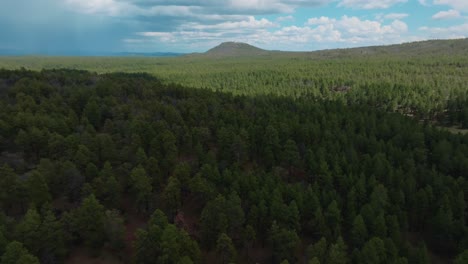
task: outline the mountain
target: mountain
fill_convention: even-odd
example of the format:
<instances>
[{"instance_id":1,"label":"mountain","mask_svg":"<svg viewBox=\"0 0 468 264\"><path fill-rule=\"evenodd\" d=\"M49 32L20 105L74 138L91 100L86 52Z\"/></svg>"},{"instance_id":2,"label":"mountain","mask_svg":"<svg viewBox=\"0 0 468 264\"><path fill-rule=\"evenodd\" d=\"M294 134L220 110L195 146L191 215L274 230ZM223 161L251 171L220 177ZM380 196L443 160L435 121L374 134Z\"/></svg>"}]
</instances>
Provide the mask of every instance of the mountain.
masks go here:
<instances>
[{"instance_id":1,"label":"mountain","mask_svg":"<svg viewBox=\"0 0 468 264\"><path fill-rule=\"evenodd\" d=\"M276 51L265 50L245 43L237 42L225 42L211 49L204 53L198 54L191 54L196 56L211 57L250 57L264 55L295 57L303 57L315 59L350 58L373 56L401 56L405 57L453 55L468 56L468 38L462 39L438 40L430 40L406 43L381 46L375 46L351 48L322 50L305 52L283 51Z\"/></svg>"},{"instance_id":2,"label":"mountain","mask_svg":"<svg viewBox=\"0 0 468 264\"><path fill-rule=\"evenodd\" d=\"M215 57L244 57L251 56L266 55L270 53L270 51L264 50L248 44L239 42L224 42L202 54L205 55Z\"/></svg>"}]
</instances>

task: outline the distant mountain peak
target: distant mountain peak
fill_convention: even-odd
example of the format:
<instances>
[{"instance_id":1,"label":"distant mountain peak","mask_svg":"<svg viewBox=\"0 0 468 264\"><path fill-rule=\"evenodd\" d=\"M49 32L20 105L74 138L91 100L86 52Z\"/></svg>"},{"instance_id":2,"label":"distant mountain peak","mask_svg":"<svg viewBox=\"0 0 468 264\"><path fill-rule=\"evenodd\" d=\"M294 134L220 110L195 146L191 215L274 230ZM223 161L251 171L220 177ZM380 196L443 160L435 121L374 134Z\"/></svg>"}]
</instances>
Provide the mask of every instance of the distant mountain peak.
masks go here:
<instances>
[{"instance_id":1,"label":"distant mountain peak","mask_svg":"<svg viewBox=\"0 0 468 264\"><path fill-rule=\"evenodd\" d=\"M205 55L221 57L251 56L262 55L269 53L267 50L264 50L246 43L240 42L224 42L219 45L205 52Z\"/></svg>"}]
</instances>

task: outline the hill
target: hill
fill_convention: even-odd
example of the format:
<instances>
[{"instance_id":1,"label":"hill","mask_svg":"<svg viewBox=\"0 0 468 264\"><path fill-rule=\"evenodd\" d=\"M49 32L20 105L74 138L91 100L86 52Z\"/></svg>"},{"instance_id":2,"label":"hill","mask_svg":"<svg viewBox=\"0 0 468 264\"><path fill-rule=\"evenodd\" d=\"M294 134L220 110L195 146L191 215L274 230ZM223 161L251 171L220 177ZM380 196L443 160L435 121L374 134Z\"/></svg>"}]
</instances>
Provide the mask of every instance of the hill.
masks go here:
<instances>
[{"instance_id":1,"label":"hill","mask_svg":"<svg viewBox=\"0 0 468 264\"><path fill-rule=\"evenodd\" d=\"M374 56L383 56L387 55L394 56L413 56L458 55L468 55L468 38L463 39L441 40L430 40L406 43L381 46L374 46L350 48L299 52L291 51L272 51L259 48L245 43L237 42L225 42L201 54L196 54L205 57L245 57L271 55L277 57L290 57L303 56L317 59L346 58L350 58Z\"/></svg>"},{"instance_id":2,"label":"hill","mask_svg":"<svg viewBox=\"0 0 468 264\"><path fill-rule=\"evenodd\" d=\"M251 56L266 55L271 52L245 43L237 42L225 42L207 51L203 55L218 57L244 57Z\"/></svg>"},{"instance_id":3,"label":"hill","mask_svg":"<svg viewBox=\"0 0 468 264\"><path fill-rule=\"evenodd\" d=\"M394 56L412 57L419 56L437 56L444 55L442 56L468 55L468 38L462 39L440 40L430 40L397 44L381 46L358 47L356 48L338 49L320 50L306 53L310 56L318 58L351 58L373 56L383 56L387 55Z\"/></svg>"}]
</instances>

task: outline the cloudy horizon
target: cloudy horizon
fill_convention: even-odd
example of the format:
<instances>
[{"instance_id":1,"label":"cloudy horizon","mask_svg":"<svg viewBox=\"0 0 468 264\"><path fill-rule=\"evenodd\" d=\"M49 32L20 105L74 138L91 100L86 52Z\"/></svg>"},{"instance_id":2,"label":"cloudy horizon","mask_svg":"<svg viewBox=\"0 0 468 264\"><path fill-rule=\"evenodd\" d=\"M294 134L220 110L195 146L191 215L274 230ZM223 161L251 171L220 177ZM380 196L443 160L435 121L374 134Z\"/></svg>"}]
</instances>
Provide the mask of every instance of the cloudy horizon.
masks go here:
<instances>
[{"instance_id":1,"label":"cloudy horizon","mask_svg":"<svg viewBox=\"0 0 468 264\"><path fill-rule=\"evenodd\" d=\"M245 42L265 49L278 50L309 51L324 49L393 44L430 39L441 39L464 38L468 36L468 1L462 0L198 0L35 0L8 0L0 2L0 51L27 54L92 54L122 52L202 52L223 42L230 41Z\"/></svg>"}]
</instances>

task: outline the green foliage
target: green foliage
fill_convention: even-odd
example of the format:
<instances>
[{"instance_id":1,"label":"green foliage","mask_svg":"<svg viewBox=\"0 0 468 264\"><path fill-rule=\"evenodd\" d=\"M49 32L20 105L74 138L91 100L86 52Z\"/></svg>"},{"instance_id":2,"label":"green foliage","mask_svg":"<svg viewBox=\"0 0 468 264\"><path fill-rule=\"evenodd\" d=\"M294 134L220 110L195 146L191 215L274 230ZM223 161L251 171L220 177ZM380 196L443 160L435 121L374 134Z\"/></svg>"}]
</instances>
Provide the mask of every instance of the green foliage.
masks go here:
<instances>
[{"instance_id":1,"label":"green foliage","mask_svg":"<svg viewBox=\"0 0 468 264\"><path fill-rule=\"evenodd\" d=\"M372 238L366 242L363 247L360 254L359 261L361 263L376 263L374 264L380 263L384 263L387 261L386 256L386 250L384 242L382 239L375 237Z\"/></svg>"},{"instance_id":2,"label":"green foliage","mask_svg":"<svg viewBox=\"0 0 468 264\"><path fill-rule=\"evenodd\" d=\"M240 228L244 222L244 211L242 210L240 198L237 194L233 193L227 199L220 195L215 199L207 203L201 214L201 228L202 240L207 247L213 247L216 241L216 237L223 233L231 235L237 234L241 231Z\"/></svg>"},{"instance_id":3,"label":"green foliage","mask_svg":"<svg viewBox=\"0 0 468 264\"><path fill-rule=\"evenodd\" d=\"M2 209L6 212L12 210L15 204L17 204L18 200L20 197L23 187L19 179L18 175L14 172L12 168L5 163L0 169L0 202Z\"/></svg>"},{"instance_id":4,"label":"green foliage","mask_svg":"<svg viewBox=\"0 0 468 264\"><path fill-rule=\"evenodd\" d=\"M174 68L170 78L178 78L178 84L190 81L187 76L205 71L206 88L221 87L225 91L235 86L241 96L164 84L169 79L159 80L147 74L98 74L68 70L45 70L40 72L0 70L0 128L1 162L8 164L0 166L0 252L4 252L7 243L15 239L44 263L65 263L67 254L84 245L99 255L101 249L126 258L128 244L123 242L128 230L143 219L150 219L134 236L135 263L204 263L214 256L218 262L229 259L233 248L239 249L238 261L308 263L424 263L432 255L454 258L467 245L466 200L468 161L468 139L466 135L454 134L388 110L415 115L439 115L449 103L453 122L457 122L464 100L465 75L458 76L465 69L464 58L446 58L436 63L428 58L401 64L402 60L382 57L361 61L310 61L306 58L284 59L266 66L238 59L205 63L209 66L177 75ZM422 246L413 249L406 234L417 234ZM353 88L344 94L329 89L341 85L348 85ZM366 76L385 76L377 80L364 78L359 71L367 68ZM307 241L314 241L303 255L300 249ZM168 73L168 65L161 65L161 77ZM454 94L441 93L439 85L443 85ZM260 260L258 252L272 252ZM228 71L221 66L233 62ZM461 99L445 101L447 96ZM201 254L198 243L207 251ZM414 80L403 77L409 72ZM26 255L24 261L35 261ZM291 77L299 87L291 85ZM297 65L305 66L299 72ZM445 74L451 74L450 83Z\"/></svg>"},{"instance_id":5,"label":"green foliage","mask_svg":"<svg viewBox=\"0 0 468 264\"><path fill-rule=\"evenodd\" d=\"M467 263L468 261L468 250L466 250L464 251L458 255L454 261L454 264L460 264Z\"/></svg>"},{"instance_id":6,"label":"green foliage","mask_svg":"<svg viewBox=\"0 0 468 264\"><path fill-rule=\"evenodd\" d=\"M333 264L344 264L349 262L347 254L347 247L342 238L343 237L338 237L337 242L331 245L330 245L328 257L328 263Z\"/></svg>"},{"instance_id":7,"label":"green foliage","mask_svg":"<svg viewBox=\"0 0 468 264\"><path fill-rule=\"evenodd\" d=\"M168 210L170 216L175 215L176 211L180 208L182 204L181 195L181 185L179 180L175 177L169 177L168 182L162 194L163 200L167 209Z\"/></svg>"},{"instance_id":8,"label":"green foliage","mask_svg":"<svg viewBox=\"0 0 468 264\"><path fill-rule=\"evenodd\" d=\"M51 201L51 197L47 183L44 178L42 174L38 171L36 170L31 173L28 177L27 181L26 182L26 187L30 197L30 201L31 201L39 207L46 203L50 202Z\"/></svg>"},{"instance_id":9,"label":"green foliage","mask_svg":"<svg viewBox=\"0 0 468 264\"><path fill-rule=\"evenodd\" d=\"M104 244L106 240L106 218L104 206L98 201L94 195L91 195L84 199L80 207L71 212L63 218L68 226L70 232L88 247L95 250L99 250Z\"/></svg>"},{"instance_id":10,"label":"green foliage","mask_svg":"<svg viewBox=\"0 0 468 264\"><path fill-rule=\"evenodd\" d=\"M131 186L132 192L135 198L136 204L139 209L146 212L149 208L149 203L150 197L152 193L152 187L151 180L148 176L144 168L140 165L139 165L133 169L130 175L131 181Z\"/></svg>"},{"instance_id":11,"label":"green foliage","mask_svg":"<svg viewBox=\"0 0 468 264\"><path fill-rule=\"evenodd\" d=\"M273 259L275 263L279 263L286 258L289 261L294 262L294 253L299 243L299 238L294 230L289 230L284 228L280 228L274 221L270 229L269 234L269 239L268 239L273 251Z\"/></svg>"},{"instance_id":12,"label":"green foliage","mask_svg":"<svg viewBox=\"0 0 468 264\"><path fill-rule=\"evenodd\" d=\"M39 214L34 207L27 210L25 215L21 222L16 226L15 233L15 237L17 241L21 242L31 252L36 255L38 254L41 247L42 246L40 242L41 236L42 235L40 231L41 223L41 219Z\"/></svg>"},{"instance_id":13,"label":"green foliage","mask_svg":"<svg viewBox=\"0 0 468 264\"><path fill-rule=\"evenodd\" d=\"M27 249L23 246L23 244L17 241L13 241L6 246L5 252L1 258L1 263L4 264L38 264L40 263L38 259L34 256L29 253Z\"/></svg>"},{"instance_id":14,"label":"green foliage","mask_svg":"<svg viewBox=\"0 0 468 264\"><path fill-rule=\"evenodd\" d=\"M324 263L326 259L327 255L327 251L328 247L327 242L325 237L322 237L321 239L314 244L309 245L306 250L307 256L310 262L311 261L315 258L318 263Z\"/></svg>"},{"instance_id":15,"label":"green foliage","mask_svg":"<svg viewBox=\"0 0 468 264\"><path fill-rule=\"evenodd\" d=\"M137 263L166 263L170 264L181 263L198 263L200 258L200 250L196 242L190 238L188 234L184 231L179 229L174 225L167 222L167 218L162 211L156 210L153 214L146 229L138 229L136 236L136 240L134 246L135 252L134 261Z\"/></svg>"},{"instance_id":16,"label":"green foliage","mask_svg":"<svg viewBox=\"0 0 468 264\"><path fill-rule=\"evenodd\" d=\"M356 248L360 248L367 240L368 236L368 232L365 224L363 219L361 215L357 215L354 220L351 231L351 239L353 243L353 244Z\"/></svg>"},{"instance_id":17,"label":"green foliage","mask_svg":"<svg viewBox=\"0 0 468 264\"><path fill-rule=\"evenodd\" d=\"M217 240L216 249L217 254L219 255L221 259L223 264L226 263L235 263L237 253L235 248L232 242L231 238L224 233L222 233Z\"/></svg>"},{"instance_id":18,"label":"green foliage","mask_svg":"<svg viewBox=\"0 0 468 264\"><path fill-rule=\"evenodd\" d=\"M41 261L45 263L50 263L61 262L64 258L67 251L66 244L67 240L65 234L62 223L58 220L49 207L45 207L42 211L42 223L39 229L39 235L40 254L39 256Z\"/></svg>"}]
</instances>

